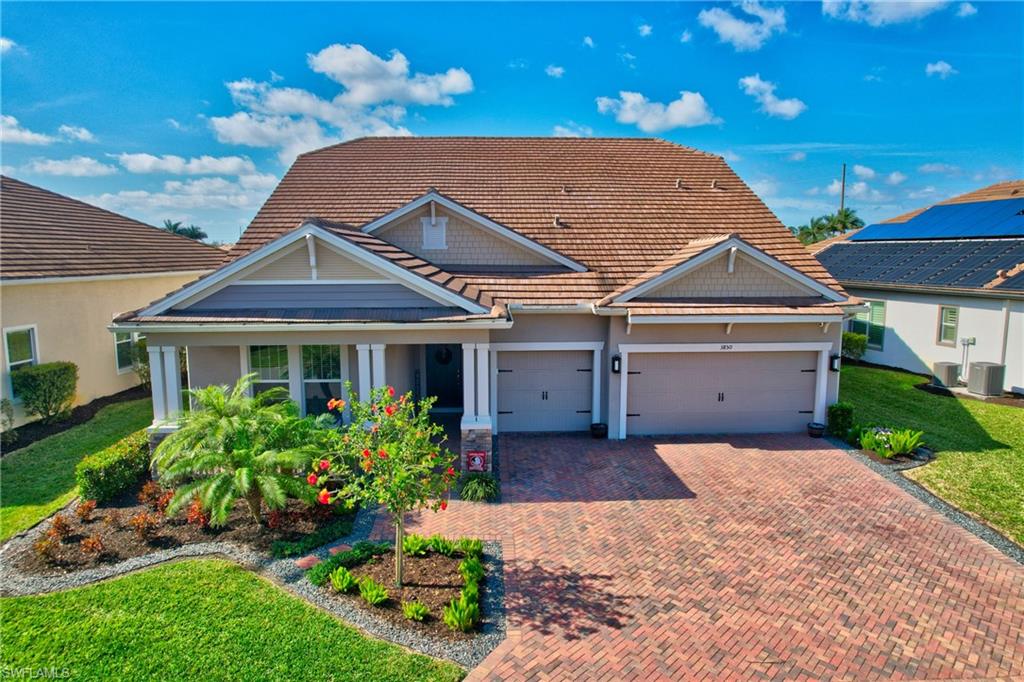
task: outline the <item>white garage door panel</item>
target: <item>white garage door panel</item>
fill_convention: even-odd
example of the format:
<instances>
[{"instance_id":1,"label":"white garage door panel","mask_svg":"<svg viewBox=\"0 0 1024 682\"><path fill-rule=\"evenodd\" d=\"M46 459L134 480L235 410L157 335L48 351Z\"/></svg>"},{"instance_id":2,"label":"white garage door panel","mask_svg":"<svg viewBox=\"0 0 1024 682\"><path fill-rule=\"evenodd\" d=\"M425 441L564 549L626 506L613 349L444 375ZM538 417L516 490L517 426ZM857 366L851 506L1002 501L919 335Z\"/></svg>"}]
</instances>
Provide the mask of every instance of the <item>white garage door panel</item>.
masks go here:
<instances>
[{"instance_id":1,"label":"white garage door panel","mask_svg":"<svg viewBox=\"0 0 1024 682\"><path fill-rule=\"evenodd\" d=\"M627 430L629 434L742 433L802 431L813 418L816 354L812 352L753 352L749 353L634 353L629 356L627 398Z\"/></svg>"},{"instance_id":2,"label":"white garage door panel","mask_svg":"<svg viewBox=\"0 0 1024 682\"><path fill-rule=\"evenodd\" d=\"M592 351L517 351L497 353L497 416L499 432L548 431L577 431L589 429L591 421Z\"/></svg>"}]
</instances>

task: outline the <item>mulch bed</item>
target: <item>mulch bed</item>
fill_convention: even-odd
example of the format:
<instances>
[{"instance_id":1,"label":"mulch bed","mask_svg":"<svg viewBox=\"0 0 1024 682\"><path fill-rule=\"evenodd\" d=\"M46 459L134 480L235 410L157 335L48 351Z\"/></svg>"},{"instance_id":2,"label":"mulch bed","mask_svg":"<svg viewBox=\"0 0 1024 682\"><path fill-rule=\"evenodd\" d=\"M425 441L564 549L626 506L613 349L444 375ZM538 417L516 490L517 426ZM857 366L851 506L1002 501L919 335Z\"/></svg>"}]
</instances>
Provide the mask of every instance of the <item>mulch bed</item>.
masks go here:
<instances>
[{"instance_id":1,"label":"mulch bed","mask_svg":"<svg viewBox=\"0 0 1024 682\"><path fill-rule=\"evenodd\" d=\"M873 461L886 466L895 467L902 466L915 461L912 457L902 455L898 455L891 458L886 458L879 455L872 451L862 449L861 452L866 456Z\"/></svg>"},{"instance_id":2,"label":"mulch bed","mask_svg":"<svg viewBox=\"0 0 1024 682\"><path fill-rule=\"evenodd\" d=\"M929 382L925 382L920 384L915 384L914 388L928 393L945 397L960 398L979 401L1024 409L1024 396L1018 396L1009 393L1005 393L1001 396L983 397L960 393L956 393L945 388L933 385Z\"/></svg>"},{"instance_id":3,"label":"mulch bed","mask_svg":"<svg viewBox=\"0 0 1024 682\"><path fill-rule=\"evenodd\" d=\"M404 568L403 589L397 590L394 586L394 552L390 551L351 569L351 573L358 578L368 576L387 588L390 598L379 606L371 606L361 599L357 590L349 594L332 593L335 598L349 600L360 608L369 611L398 627L456 640L465 640L474 637L474 632L464 633L452 630L445 625L442 619L443 608L459 596L465 582L457 568L462 559L458 556L448 557L432 552L423 557L404 556ZM406 619L402 611L401 603L416 600L428 607L430 613L422 623ZM481 595L485 588L486 577L480 584Z\"/></svg>"},{"instance_id":4,"label":"mulch bed","mask_svg":"<svg viewBox=\"0 0 1024 682\"><path fill-rule=\"evenodd\" d=\"M256 525L243 501L238 503L224 526L217 528L202 527L186 522L187 508L171 519L156 511L152 505L139 503L138 495L144 483L140 482L136 487L117 498L96 507L88 521L79 520L76 510L81 501L61 514L70 527L70 534L56 546L51 556L43 556L30 545L16 553L12 561L25 573L44 574L67 573L97 565L116 563L122 560L189 544L219 541L228 541L267 552L275 540L294 541L342 518L327 507L307 505L291 499L284 510L263 515L267 525ZM140 540L129 523L130 518L141 513L150 513L157 519L158 524L150 540ZM104 550L97 556L82 551L80 541L98 535ZM44 522L44 528L51 528L52 519Z\"/></svg>"},{"instance_id":5,"label":"mulch bed","mask_svg":"<svg viewBox=\"0 0 1024 682\"><path fill-rule=\"evenodd\" d=\"M150 396L149 390L141 386L137 386L115 394L98 398L84 405L78 406L72 409L68 418L59 422L47 424L40 421L31 422L10 430L14 438L10 445L5 447L0 456L9 454L27 446L39 440L65 431L73 427L90 421L98 411L110 405L122 402L143 399Z\"/></svg>"}]
</instances>

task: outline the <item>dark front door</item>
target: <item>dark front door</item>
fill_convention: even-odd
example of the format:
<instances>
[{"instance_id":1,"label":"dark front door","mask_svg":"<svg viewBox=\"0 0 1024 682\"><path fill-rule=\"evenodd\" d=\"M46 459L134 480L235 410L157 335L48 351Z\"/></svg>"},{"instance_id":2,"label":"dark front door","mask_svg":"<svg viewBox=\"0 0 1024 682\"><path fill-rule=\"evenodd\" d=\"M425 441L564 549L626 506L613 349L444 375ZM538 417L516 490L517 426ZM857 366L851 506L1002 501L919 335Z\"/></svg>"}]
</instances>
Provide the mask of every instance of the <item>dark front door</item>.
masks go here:
<instances>
[{"instance_id":1,"label":"dark front door","mask_svg":"<svg viewBox=\"0 0 1024 682\"><path fill-rule=\"evenodd\" d=\"M434 408L449 410L462 409L462 350L459 344L428 344L425 349L426 355L426 395L438 397Z\"/></svg>"}]
</instances>

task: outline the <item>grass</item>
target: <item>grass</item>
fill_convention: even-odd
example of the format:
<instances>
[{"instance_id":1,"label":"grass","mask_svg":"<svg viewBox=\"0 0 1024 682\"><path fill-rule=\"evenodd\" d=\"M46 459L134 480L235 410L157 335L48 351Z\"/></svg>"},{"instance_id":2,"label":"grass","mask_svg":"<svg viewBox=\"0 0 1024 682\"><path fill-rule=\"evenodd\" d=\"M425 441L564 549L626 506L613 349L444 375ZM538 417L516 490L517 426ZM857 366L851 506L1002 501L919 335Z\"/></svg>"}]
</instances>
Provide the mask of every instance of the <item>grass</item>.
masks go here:
<instances>
[{"instance_id":1,"label":"grass","mask_svg":"<svg viewBox=\"0 0 1024 682\"><path fill-rule=\"evenodd\" d=\"M1024 544L1024 410L986 402L933 395L913 388L925 380L920 376L904 372L847 365L842 370L840 397L855 406L854 420L858 423L917 428L924 431L926 444L939 451L936 460L928 465L908 471L906 475L957 507L989 524L1020 544Z\"/></svg>"},{"instance_id":2,"label":"grass","mask_svg":"<svg viewBox=\"0 0 1024 682\"><path fill-rule=\"evenodd\" d=\"M5 626L1 669L68 668L73 679L121 679L144 680L191 679L218 680L459 680L463 673L457 666L410 653L394 645L369 638L231 562L220 560L191 560L165 565L110 581L54 594L0 599L0 615Z\"/></svg>"},{"instance_id":3,"label":"grass","mask_svg":"<svg viewBox=\"0 0 1024 682\"><path fill-rule=\"evenodd\" d=\"M102 409L89 421L31 444L4 457L0 462L0 479L3 483L0 498L0 542L45 518L71 500L76 494L74 467L84 457L108 446L127 435L148 425L153 418L150 398L113 404Z\"/></svg>"}]
</instances>

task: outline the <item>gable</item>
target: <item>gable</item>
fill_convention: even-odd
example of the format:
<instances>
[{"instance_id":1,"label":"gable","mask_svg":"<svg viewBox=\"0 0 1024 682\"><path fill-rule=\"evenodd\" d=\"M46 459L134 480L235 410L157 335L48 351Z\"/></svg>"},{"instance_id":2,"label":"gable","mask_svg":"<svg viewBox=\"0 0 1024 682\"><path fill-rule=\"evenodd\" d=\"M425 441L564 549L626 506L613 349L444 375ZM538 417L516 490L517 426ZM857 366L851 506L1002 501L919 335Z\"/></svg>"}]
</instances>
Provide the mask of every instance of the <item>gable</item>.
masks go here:
<instances>
[{"instance_id":1,"label":"gable","mask_svg":"<svg viewBox=\"0 0 1024 682\"><path fill-rule=\"evenodd\" d=\"M729 256L727 252L692 270L687 271L659 286L644 293L642 298L709 298L780 297L818 295L814 291L798 284L791 279L762 265L742 252L736 254L732 273L728 267Z\"/></svg>"},{"instance_id":2,"label":"gable","mask_svg":"<svg viewBox=\"0 0 1024 682\"><path fill-rule=\"evenodd\" d=\"M238 280L249 282L313 280L379 280L383 278L380 274L351 258L336 252L319 239L315 239L316 277L310 264L309 249L305 243L298 244L283 252L254 265L244 271Z\"/></svg>"}]
</instances>

